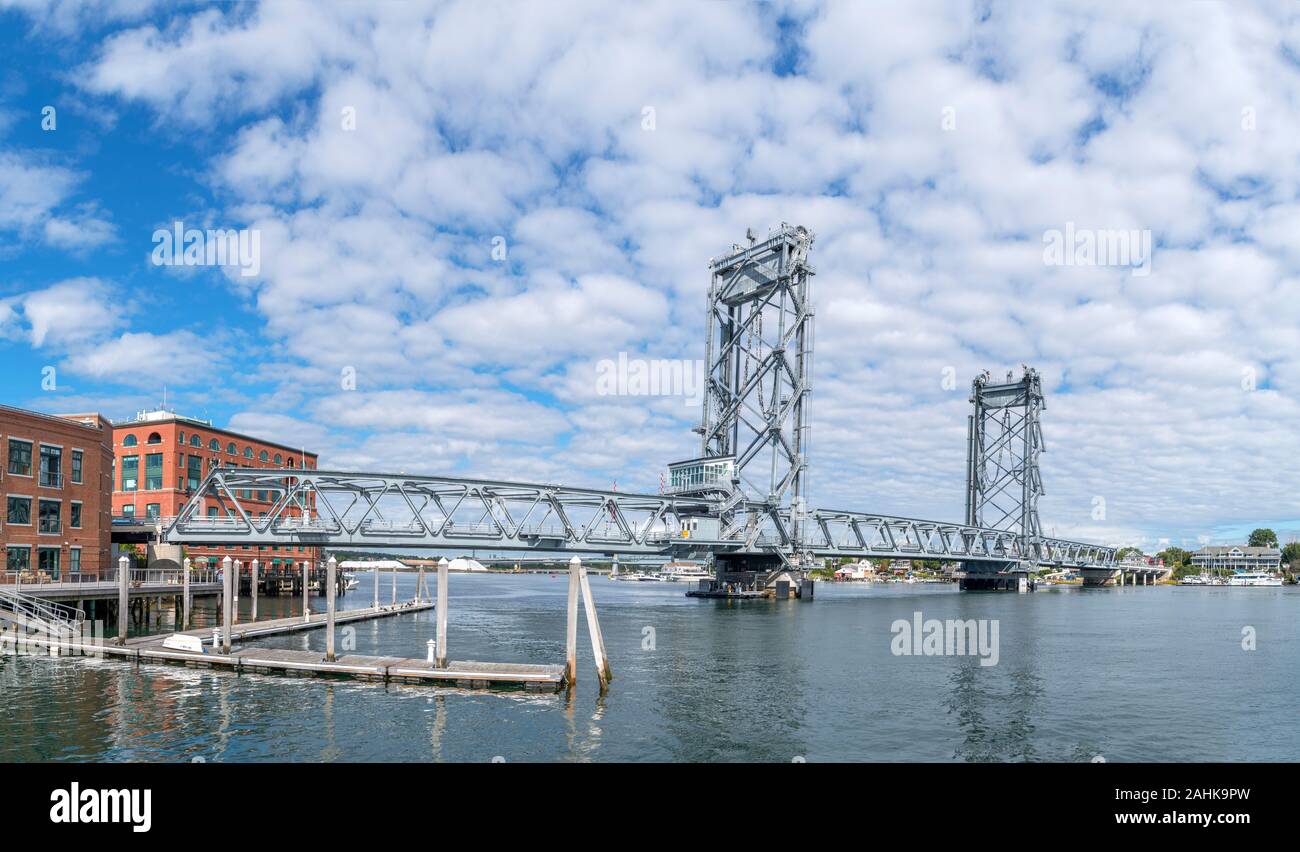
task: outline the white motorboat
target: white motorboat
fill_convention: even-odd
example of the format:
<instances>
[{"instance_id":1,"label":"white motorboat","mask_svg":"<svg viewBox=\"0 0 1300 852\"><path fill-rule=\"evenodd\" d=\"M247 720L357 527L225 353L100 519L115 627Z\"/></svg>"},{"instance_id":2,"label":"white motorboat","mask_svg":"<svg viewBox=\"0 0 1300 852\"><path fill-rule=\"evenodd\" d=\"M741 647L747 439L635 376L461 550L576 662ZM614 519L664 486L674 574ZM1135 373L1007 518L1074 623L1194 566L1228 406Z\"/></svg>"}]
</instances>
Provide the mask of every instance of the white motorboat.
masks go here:
<instances>
[{"instance_id":1,"label":"white motorboat","mask_svg":"<svg viewBox=\"0 0 1300 852\"><path fill-rule=\"evenodd\" d=\"M712 579L712 574L701 566L693 563L670 563L665 565L662 574L662 579L668 582L695 582L702 580Z\"/></svg>"},{"instance_id":2,"label":"white motorboat","mask_svg":"<svg viewBox=\"0 0 1300 852\"><path fill-rule=\"evenodd\" d=\"M1227 578L1227 585L1232 586L1280 586L1284 583L1281 578L1264 571L1238 571Z\"/></svg>"}]
</instances>

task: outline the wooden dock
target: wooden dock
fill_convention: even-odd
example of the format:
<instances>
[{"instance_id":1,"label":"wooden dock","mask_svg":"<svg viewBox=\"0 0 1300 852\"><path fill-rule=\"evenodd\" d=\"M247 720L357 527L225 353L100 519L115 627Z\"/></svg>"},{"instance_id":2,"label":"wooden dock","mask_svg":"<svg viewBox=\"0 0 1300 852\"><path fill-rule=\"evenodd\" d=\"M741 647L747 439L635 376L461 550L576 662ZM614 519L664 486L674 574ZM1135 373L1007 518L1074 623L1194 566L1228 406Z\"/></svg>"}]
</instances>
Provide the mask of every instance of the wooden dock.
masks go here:
<instances>
[{"instance_id":1,"label":"wooden dock","mask_svg":"<svg viewBox=\"0 0 1300 852\"><path fill-rule=\"evenodd\" d=\"M53 657L62 654L113 657L147 663L164 663L253 673L311 677L326 677L469 688L508 688L555 692L575 685L579 598L583 601L601 693L605 692L612 677L585 569L577 557L570 559L566 627L566 657L564 665L456 661L447 659L447 559L439 560L437 605L421 595L426 590L422 571L418 580L415 599L404 603L342 611L335 610L334 585L336 562L332 556L327 563L327 613L311 613L304 598L304 615L234 624L231 585L233 574L228 556L223 569L222 621L225 627L218 644L215 628L192 629L173 634L127 637L125 617L119 617L119 634L116 640L12 632L0 634L0 643L19 642L47 650ZM429 640L426 659L352 654L335 655L335 632L329 626L423 611L436 609L436 641ZM326 627L326 652L236 646L252 639ZM181 634L197 641L198 649L165 648L166 638ZM121 600L125 600L127 588L121 585Z\"/></svg>"},{"instance_id":2,"label":"wooden dock","mask_svg":"<svg viewBox=\"0 0 1300 852\"><path fill-rule=\"evenodd\" d=\"M126 645L80 640L51 640L40 634L23 635L20 640L44 649L56 644L58 653L110 657L142 663L166 663L198 668L226 669L241 673L276 674L305 677L329 677L393 683L424 684L472 689L487 688L521 688L531 691L560 691L566 684L565 666L465 661L450 661L443 669L424 659L390 656L342 655L330 663L321 652L252 647L239 648L226 655L215 651L196 652L164 647L163 641L172 634L132 638ZM322 627L327 619L314 613L312 620L279 619L242 625L232 630L232 641L248 639ZM425 610L433 604L409 604L336 613L336 624ZM185 633L212 642L211 631L190 630Z\"/></svg>"},{"instance_id":3,"label":"wooden dock","mask_svg":"<svg viewBox=\"0 0 1300 852\"><path fill-rule=\"evenodd\" d=\"M325 613L312 612L308 617L295 616L231 625L231 643L281 634L323 628L327 625L329 616ZM431 602L419 602L410 601L399 604L353 610L336 611L335 625L380 618L433 609L435 605ZM139 647L161 642L174 633L163 635L132 637L127 640L127 645ZM214 629L210 627L181 631L182 635L199 637L205 644L212 644Z\"/></svg>"}]
</instances>

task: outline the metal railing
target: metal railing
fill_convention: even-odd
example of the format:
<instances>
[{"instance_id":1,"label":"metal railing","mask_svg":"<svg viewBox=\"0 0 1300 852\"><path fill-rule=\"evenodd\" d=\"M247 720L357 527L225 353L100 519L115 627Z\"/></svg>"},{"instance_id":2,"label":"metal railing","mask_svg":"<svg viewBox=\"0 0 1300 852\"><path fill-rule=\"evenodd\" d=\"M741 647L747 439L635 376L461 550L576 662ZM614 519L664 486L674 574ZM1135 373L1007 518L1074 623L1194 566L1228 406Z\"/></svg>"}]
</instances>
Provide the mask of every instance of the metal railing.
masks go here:
<instances>
[{"instance_id":1,"label":"metal railing","mask_svg":"<svg viewBox=\"0 0 1300 852\"><path fill-rule=\"evenodd\" d=\"M0 611L8 612L27 619L35 620L51 628L78 630L85 617L84 611L65 605L52 602L13 590L0 588Z\"/></svg>"},{"instance_id":2,"label":"metal railing","mask_svg":"<svg viewBox=\"0 0 1300 852\"><path fill-rule=\"evenodd\" d=\"M117 567L110 567L98 573L83 574L75 573L56 578L41 572L25 572L20 576L13 572L0 572L0 588L13 589L16 585L19 590L30 587L39 590L49 590L70 588L116 587L118 580ZM162 586L184 586L183 569L131 568L128 583L131 588ZM219 583L219 570L215 568L191 568L190 581L192 585Z\"/></svg>"}]
</instances>

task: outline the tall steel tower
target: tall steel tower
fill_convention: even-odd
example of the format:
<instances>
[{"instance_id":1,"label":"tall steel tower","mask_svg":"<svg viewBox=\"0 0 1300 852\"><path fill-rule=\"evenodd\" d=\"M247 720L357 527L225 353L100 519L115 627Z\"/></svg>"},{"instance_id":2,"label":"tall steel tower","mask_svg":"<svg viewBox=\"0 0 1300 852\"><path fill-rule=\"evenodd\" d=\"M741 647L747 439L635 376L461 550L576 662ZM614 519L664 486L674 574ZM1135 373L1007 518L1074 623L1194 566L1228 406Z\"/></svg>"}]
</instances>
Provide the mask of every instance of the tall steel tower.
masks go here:
<instances>
[{"instance_id":1,"label":"tall steel tower","mask_svg":"<svg viewBox=\"0 0 1300 852\"><path fill-rule=\"evenodd\" d=\"M669 465L673 492L709 493L724 496L717 539L743 541L744 570L759 571L806 566L811 558L807 553L805 527L809 432L808 399L811 389L813 325L810 285L814 271L807 258L815 236L804 227L782 224L761 241L747 233L749 244L711 261L703 409L697 432L701 437L699 458Z\"/></svg>"},{"instance_id":2,"label":"tall steel tower","mask_svg":"<svg viewBox=\"0 0 1300 852\"><path fill-rule=\"evenodd\" d=\"M1039 457L1044 448L1039 417L1045 407L1040 375L1033 369L1025 366L1019 380L1009 371L1004 382L994 382L986 371L974 380L970 400L975 409L968 419L966 523L971 526L1016 532L1020 539L1021 564L1041 549L1042 537L1037 503L1044 492L1039 467Z\"/></svg>"}]
</instances>

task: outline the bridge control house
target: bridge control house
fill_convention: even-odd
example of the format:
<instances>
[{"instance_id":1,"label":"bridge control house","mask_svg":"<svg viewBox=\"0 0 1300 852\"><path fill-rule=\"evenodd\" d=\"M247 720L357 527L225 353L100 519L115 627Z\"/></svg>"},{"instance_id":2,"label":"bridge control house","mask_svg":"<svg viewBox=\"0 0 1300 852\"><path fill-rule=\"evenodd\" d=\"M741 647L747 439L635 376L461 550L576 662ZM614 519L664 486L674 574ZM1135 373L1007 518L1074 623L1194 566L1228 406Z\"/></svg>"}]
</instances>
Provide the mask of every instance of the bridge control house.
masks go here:
<instances>
[{"instance_id":1,"label":"bridge control house","mask_svg":"<svg viewBox=\"0 0 1300 852\"><path fill-rule=\"evenodd\" d=\"M211 470L219 466L255 468L317 468L317 457L314 453L214 427L211 422L182 416L166 410L141 411L131 420L114 422L112 447L115 457L112 496L113 516L121 520L170 519L178 515ZM319 548L272 545L252 546L186 546L185 553L195 566L216 565L227 555L243 562L245 573L249 573L252 559L258 559L264 576L272 576L306 560L314 562L320 558ZM265 516L277 497L270 491L251 491L237 495L241 505L252 514ZM203 513L215 518L221 510L216 499L207 499Z\"/></svg>"},{"instance_id":2,"label":"bridge control house","mask_svg":"<svg viewBox=\"0 0 1300 852\"><path fill-rule=\"evenodd\" d=\"M112 459L112 424L98 414L54 416L0 405L0 490L4 509L0 517L0 539L5 555L0 584L27 584L74 581L95 578L109 566L111 545L109 517Z\"/></svg>"}]
</instances>

